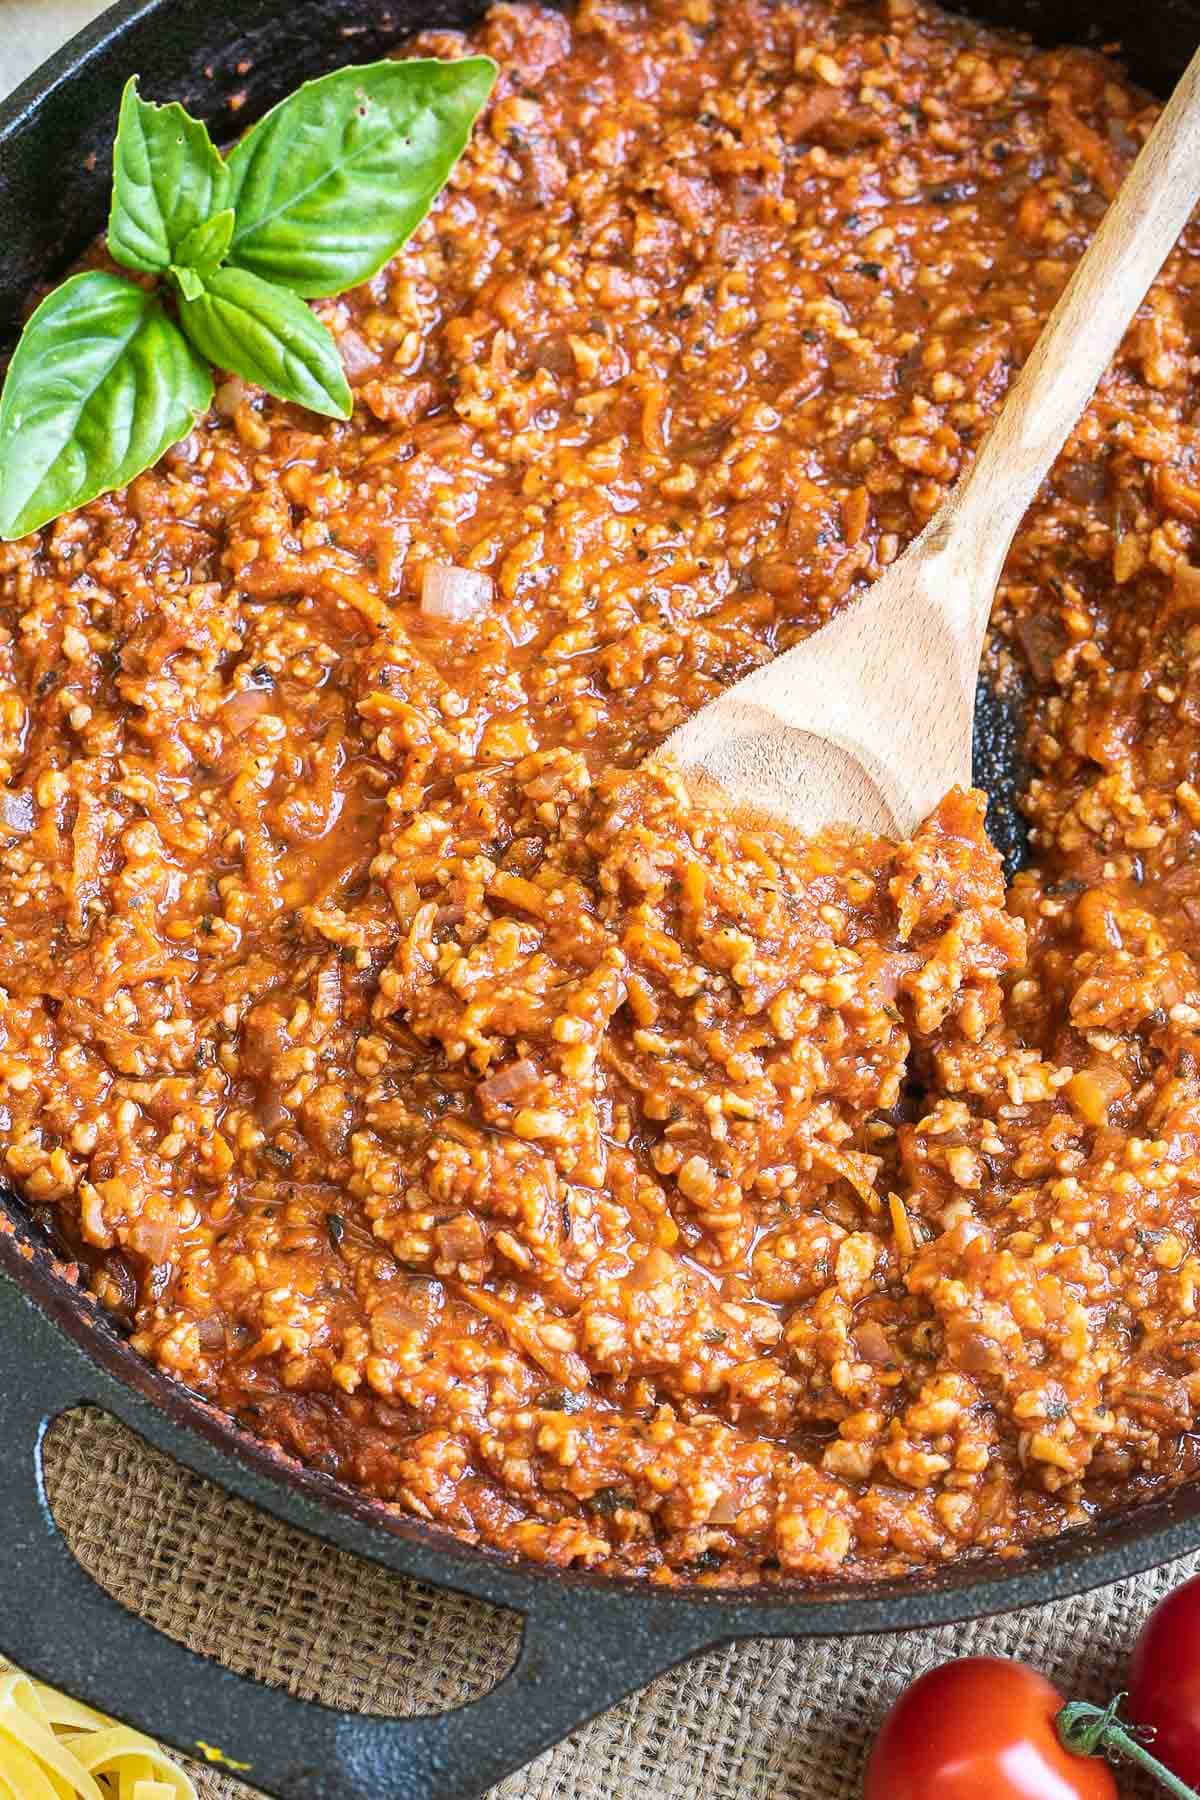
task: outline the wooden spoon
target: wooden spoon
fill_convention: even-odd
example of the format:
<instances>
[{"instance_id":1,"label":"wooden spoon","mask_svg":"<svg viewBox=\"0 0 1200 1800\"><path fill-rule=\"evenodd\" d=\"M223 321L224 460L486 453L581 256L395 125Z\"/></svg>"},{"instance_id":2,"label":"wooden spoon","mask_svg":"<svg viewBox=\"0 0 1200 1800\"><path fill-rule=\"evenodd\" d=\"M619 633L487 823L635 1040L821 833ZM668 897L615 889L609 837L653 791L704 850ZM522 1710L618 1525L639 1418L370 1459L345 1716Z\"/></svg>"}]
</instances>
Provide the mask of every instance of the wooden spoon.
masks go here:
<instances>
[{"instance_id":1,"label":"wooden spoon","mask_svg":"<svg viewBox=\"0 0 1200 1800\"><path fill-rule=\"evenodd\" d=\"M1200 56L1198 50L1068 283L966 478L901 558L860 598L810 637L727 690L674 732L664 745L699 791L714 783L742 810L778 817L805 834L834 823L906 838L954 784L970 785L972 726L978 668L996 585L1014 532L1108 365L1129 323L1200 199Z\"/></svg>"}]
</instances>

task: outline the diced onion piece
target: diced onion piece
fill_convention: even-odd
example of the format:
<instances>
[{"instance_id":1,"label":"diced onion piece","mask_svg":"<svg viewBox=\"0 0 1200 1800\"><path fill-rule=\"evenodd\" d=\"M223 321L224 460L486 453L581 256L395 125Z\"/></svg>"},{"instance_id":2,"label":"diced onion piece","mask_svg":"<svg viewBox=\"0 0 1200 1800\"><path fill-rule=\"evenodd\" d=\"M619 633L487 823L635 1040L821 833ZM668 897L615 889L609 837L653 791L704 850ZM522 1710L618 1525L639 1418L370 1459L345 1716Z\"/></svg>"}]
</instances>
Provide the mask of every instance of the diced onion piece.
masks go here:
<instances>
[{"instance_id":1,"label":"diced onion piece","mask_svg":"<svg viewBox=\"0 0 1200 1800\"><path fill-rule=\"evenodd\" d=\"M430 563L424 567L419 608L425 616L456 622L467 622L482 615L492 603L493 581L486 575L451 565Z\"/></svg>"},{"instance_id":2,"label":"diced onion piece","mask_svg":"<svg viewBox=\"0 0 1200 1800\"><path fill-rule=\"evenodd\" d=\"M1126 1097L1130 1091L1130 1083L1120 1071L1112 1065L1100 1062L1076 1072L1066 1084L1064 1092L1086 1123L1100 1130L1109 1125L1108 1110L1111 1104Z\"/></svg>"},{"instance_id":3,"label":"diced onion piece","mask_svg":"<svg viewBox=\"0 0 1200 1800\"><path fill-rule=\"evenodd\" d=\"M33 832L35 820L33 795L29 791L0 788L0 830L20 836L26 836Z\"/></svg>"},{"instance_id":4,"label":"diced onion piece","mask_svg":"<svg viewBox=\"0 0 1200 1800\"><path fill-rule=\"evenodd\" d=\"M439 1251L453 1262L474 1261L486 1254L487 1242L483 1229L478 1220L471 1213L460 1213L437 1227L436 1233Z\"/></svg>"},{"instance_id":5,"label":"diced onion piece","mask_svg":"<svg viewBox=\"0 0 1200 1800\"><path fill-rule=\"evenodd\" d=\"M261 1091L254 1106L255 1118L265 1133L272 1134L284 1123L290 1123L291 1115L280 1099L274 1088L267 1091Z\"/></svg>"},{"instance_id":6,"label":"diced onion piece","mask_svg":"<svg viewBox=\"0 0 1200 1800\"><path fill-rule=\"evenodd\" d=\"M370 1319L372 1339L387 1350L401 1347L404 1340L414 1334L427 1335L437 1323L442 1309L444 1294L439 1282L404 1281L391 1291L386 1291L372 1311Z\"/></svg>"},{"instance_id":7,"label":"diced onion piece","mask_svg":"<svg viewBox=\"0 0 1200 1800\"><path fill-rule=\"evenodd\" d=\"M215 395L216 411L226 417L232 417L246 397L247 385L241 377L230 376L217 387Z\"/></svg>"},{"instance_id":8,"label":"diced onion piece","mask_svg":"<svg viewBox=\"0 0 1200 1800\"><path fill-rule=\"evenodd\" d=\"M224 1349L226 1344L225 1314L218 1310L197 1320L196 1325L197 1337L202 1349L209 1351Z\"/></svg>"},{"instance_id":9,"label":"diced onion piece","mask_svg":"<svg viewBox=\"0 0 1200 1800\"><path fill-rule=\"evenodd\" d=\"M129 1226L127 1236L129 1246L153 1265L159 1265L167 1260L176 1242L177 1230L170 1216L142 1214Z\"/></svg>"},{"instance_id":10,"label":"diced onion piece","mask_svg":"<svg viewBox=\"0 0 1200 1800\"><path fill-rule=\"evenodd\" d=\"M338 348L346 375L351 379L377 366L381 359L379 351L350 326L337 337Z\"/></svg>"},{"instance_id":11,"label":"diced onion piece","mask_svg":"<svg viewBox=\"0 0 1200 1800\"><path fill-rule=\"evenodd\" d=\"M1027 659L1032 673L1038 682L1047 682L1052 678L1055 661L1068 643L1066 631L1057 619L1049 619L1036 614L1019 616L1014 622L1014 633Z\"/></svg>"},{"instance_id":12,"label":"diced onion piece","mask_svg":"<svg viewBox=\"0 0 1200 1800\"><path fill-rule=\"evenodd\" d=\"M709 1512L707 1523L719 1526L730 1525L736 1522L740 1509L737 1493L724 1489L715 1500Z\"/></svg>"},{"instance_id":13,"label":"diced onion piece","mask_svg":"<svg viewBox=\"0 0 1200 1800\"><path fill-rule=\"evenodd\" d=\"M868 1319L859 1324L853 1332L853 1338L861 1360L875 1367L886 1367L896 1360L891 1343L878 1321Z\"/></svg>"},{"instance_id":14,"label":"diced onion piece","mask_svg":"<svg viewBox=\"0 0 1200 1800\"><path fill-rule=\"evenodd\" d=\"M923 959L917 953L895 952L882 955L874 981L875 989L884 1001L894 1001L902 979L920 967Z\"/></svg>"},{"instance_id":15,"label":"diced onion piece","mask_svg":"<svg viewBox=\"0 0 1200 1800\"><path fill-rule=\"evenodd\" d=\"M625 1280L628 1287L633 1291L642 1292L672 1279L676 1271L676 1263L662 1248L655 1247L650 1249L640 1261L636 1263Z\"/></svg>"},{"instance_id":16,"label":"diced onion piece","mask_svg":"<svg viewBox=\"0 0 1200 1800\"><path fill-rule=\"evenodd\" d=\"M427 1323L415 1309L401 1298L388 1296L376 1307L371 1316L373 1335L377 1340L390 1348L396 1347L406 1335L422 1333Z\"/></svg>"},{"instance_id":17,"label":"diced onion piece","mask_svg":"<svg viewBox=\"0 0 1200 1800\"><path fill-rule=\"evenodd\" d=\"M271 692L256 688L238 690L221 707L222 724L237 737L244 734L258 717L271 708L273 702Z\"/></svg>"},{"instance_id":18,"label":"diced onion piece","mask_svg":"<svg viewBox=\"0 0 1200 1800\"><path fill-rule=\"evenodd\" d=\"M520 1103L530 1098L541 1080L541 1071L533 1059L525 1058L508 1065L479 1084L477 1095L482 1105L507 1106Z\"/></svg>"}]
</instances>

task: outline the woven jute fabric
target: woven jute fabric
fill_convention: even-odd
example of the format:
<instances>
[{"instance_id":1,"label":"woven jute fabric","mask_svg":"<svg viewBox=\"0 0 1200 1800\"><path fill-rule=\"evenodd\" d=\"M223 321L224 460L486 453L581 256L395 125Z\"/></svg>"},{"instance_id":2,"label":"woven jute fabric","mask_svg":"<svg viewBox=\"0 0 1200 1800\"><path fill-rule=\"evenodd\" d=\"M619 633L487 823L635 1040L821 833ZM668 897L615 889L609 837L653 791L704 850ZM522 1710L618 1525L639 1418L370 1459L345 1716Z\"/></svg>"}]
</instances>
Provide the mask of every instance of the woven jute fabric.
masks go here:
<instances>
[{"instance_id":1,"label":"woven jute fabric","mask_svg":"<svg viewBox=\"0 0 1200 1800\"><path fill-rule=\"evenodd\" d=\"M485 1693L513 1662L521 1629L517 1617L386 1573L267 1517L172 1463L101 1412L84 1409L55 1425L46 1448L47 1481L54 1514L81 1563L106 1589L166 1633L240 1671L328 1703L393 1716L440 1710ZM668 1800L850 1800L859 1793L865 1747L891 1699L915 1674L954 1655L982 1653L1017 1656L1036 1664L1072 1694L1101 1700L1120 1687L1129 1646L1150 1605L1200 1563L1192 1559L1071 1601L965 1627L835 1642L750 1642L706 1654L626 1701L492 1791L506 1800L599 1800L635 1794ZM196 1773L204 1800L250 1800L252 1789L206 1768ZM1128 1800L1153 1792L1123 1771L1120 1792Z\"/></svg>"}]
</instances>

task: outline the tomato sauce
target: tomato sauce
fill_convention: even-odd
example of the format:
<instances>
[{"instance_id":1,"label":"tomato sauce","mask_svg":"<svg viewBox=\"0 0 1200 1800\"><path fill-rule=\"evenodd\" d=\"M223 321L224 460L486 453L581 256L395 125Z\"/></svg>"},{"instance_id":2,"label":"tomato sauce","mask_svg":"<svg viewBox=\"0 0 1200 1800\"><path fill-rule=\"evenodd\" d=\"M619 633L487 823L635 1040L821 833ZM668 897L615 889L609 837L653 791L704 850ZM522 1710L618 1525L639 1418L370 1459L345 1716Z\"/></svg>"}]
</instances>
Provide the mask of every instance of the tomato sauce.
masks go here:
<instances>
[{"instance_id":1,"label":"tomato sauce","mask_svg":"<svg viewBox=\"0 0 1200 1800\"><path fill-rule=\"evenodd\" d=\"M864 9L812 0L584 0L574 15L500 4L473 35L425 34L421 52L490 51L502 69L495 96L449 186L406 250L362 290L315 306L340 340L358 403L349 423L324 422L229 379L192 435L131 485L0 551L0 1116L4 1173L65 1238L144 1354L293 1455L465 1537L553 1563L704 1582L893 1574L980 1550L1013 1550L1188 1475L1200 1388L1200 808L1199 281L1191 237L1169 263L1012 547L988 647L995 677L1025 684L1031 862L1007 891L975 795L952 794L908 844L830 836L803 845L700 805L655 751L675 723L848 602L900 554L961 475L1157 112L1098 53L1043 49L909 0ZM485 574L491 599L457 624L421 611L430 565Z\"/></svg>"}]
</instances>

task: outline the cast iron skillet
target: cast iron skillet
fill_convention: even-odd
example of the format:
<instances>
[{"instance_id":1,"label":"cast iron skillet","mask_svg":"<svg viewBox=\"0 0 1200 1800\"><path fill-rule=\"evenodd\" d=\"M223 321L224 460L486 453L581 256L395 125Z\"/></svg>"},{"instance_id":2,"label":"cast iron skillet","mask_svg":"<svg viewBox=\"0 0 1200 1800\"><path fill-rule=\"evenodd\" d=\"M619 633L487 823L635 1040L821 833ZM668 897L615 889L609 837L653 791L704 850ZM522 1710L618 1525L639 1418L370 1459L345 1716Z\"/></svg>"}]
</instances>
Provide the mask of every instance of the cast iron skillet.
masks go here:
<instances>
[{"instance_id":1,"label":"cast iron skillet","mask_svg":"<svg viewBox=\"0 0 1200 1800\"><path fill-rule=\"evenodd\" d=\"M1200 1547L1200 1490L1196 1486L1035 1549L1015 1565L988 1559L869 1587L838 1583L736 1595L696 1590L678 1593L518 1564L399 1517L274 1454L135 1355L63 1276L12 1195L0 1194L0 1444L0 1553L5 1563L0 1648L27 1669L184 1750L215 1744L261 1789L287 1800L442 1800L478 1793L632 1690L700 1649L739 1638L839 1636L933 1625L1038 1604L1136 1573ZM524 1614L523 1644L513 1670L488 1696L442 1716L391 1720L340 1713L236 1676L154 1631L90 1582L67 1549L48 1510L41 1474L41 1440L54 1417L85 1401L105 1408L186 1466L286 1521L403 1573ZM225 138L303 80L341 61L369 59L418 26L467 24L483 3L479 0L121 0L14 94L0 113L0 345L12 340L30 289L61 271L103 225L118 94L128 73L139 71L150 97L183 99ZM1055 41L1124 42L1132 72L1149 86L1165 92L1200 38L1200 0L1163 0L1148 14L1128 0L987 0L972 10ZM996 801L993 821L1011 863L1022 851L1013 808L1015 731L1011 708L984 693L979 714L977 776ZM235 119L227 101L245 95Z\"/></svg>"}]
</instances>

